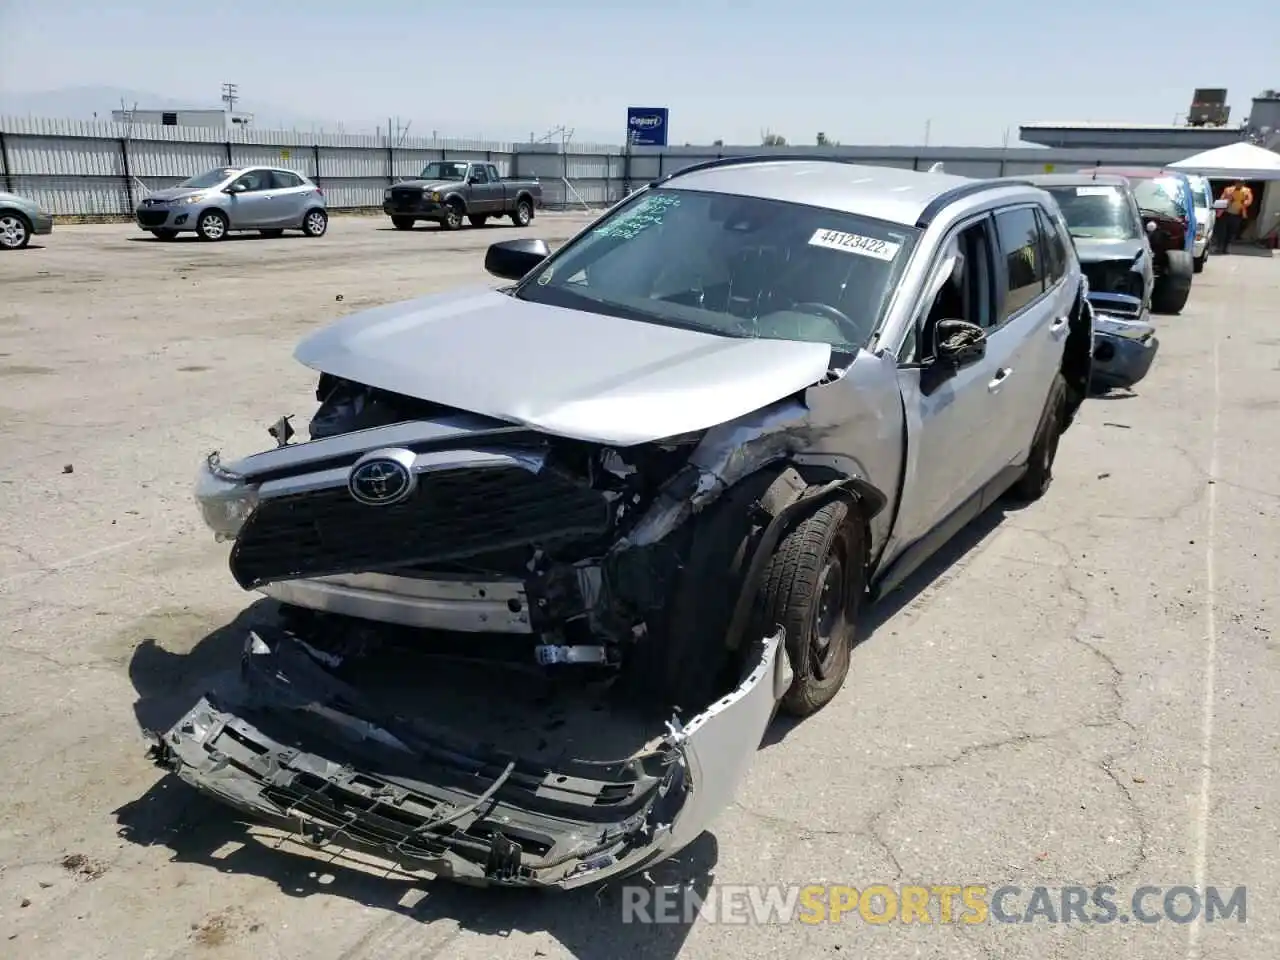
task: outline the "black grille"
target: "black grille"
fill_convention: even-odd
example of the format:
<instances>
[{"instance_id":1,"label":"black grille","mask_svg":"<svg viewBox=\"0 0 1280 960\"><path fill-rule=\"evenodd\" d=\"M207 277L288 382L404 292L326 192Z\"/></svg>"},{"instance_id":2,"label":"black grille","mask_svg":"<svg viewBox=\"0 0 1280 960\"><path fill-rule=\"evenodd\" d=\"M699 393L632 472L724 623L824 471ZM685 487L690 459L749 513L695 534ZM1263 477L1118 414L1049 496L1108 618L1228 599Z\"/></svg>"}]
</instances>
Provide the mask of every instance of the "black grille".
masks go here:
<instances>
[{"instance_id":1,"label":"black grille","mask_svg":"<svg viewBox=\"0 0 1280 960\"><path fill-rule=\"evenodd\" d=\"M1132 261L1107 261L1091 263L1082 263L1082 270L1089 282L1090 290L1099 293L1115 293L1142 298L1144 293L1142 275L1131 269Z\"/></svg>"},{"instance_id":2,"label":"black grille","mask_svg":"<svg viewBox=\"0 0 1280 960\"><path fill-rule=\"evenodd\" d=\"M420 190L393 190L391 194L390 203L395 210L414 211L435 206L433 202L429 201Z\"/></svg>"},{"instance_id":3,"label":"black grille","mask_svg":"<svg viewBox=\"0 0 1280 960\"><path fill-rule=\"evenodd\" d=\"M439 563L521 546L555 549L607 532L610 521L609 504L599 492L550 473L534 474L520 468L448 471L424 476L412 498L400 504L370 507L356 502L344 487L265 500L245 523L231 554L231 569L238 582L247 589L277 580Z\"/></svg>"},{"instance_id":4,"label":"black grille","mask_svg":"<svg viewBox=\"0 0 1280 960\"><path fill-rule=\"evenodd\" d=\"M141 225L149 227L155 227L164 225L168 217L168 210L141 210L137 212L138 221Z\"/></svg>"}]
</instances>

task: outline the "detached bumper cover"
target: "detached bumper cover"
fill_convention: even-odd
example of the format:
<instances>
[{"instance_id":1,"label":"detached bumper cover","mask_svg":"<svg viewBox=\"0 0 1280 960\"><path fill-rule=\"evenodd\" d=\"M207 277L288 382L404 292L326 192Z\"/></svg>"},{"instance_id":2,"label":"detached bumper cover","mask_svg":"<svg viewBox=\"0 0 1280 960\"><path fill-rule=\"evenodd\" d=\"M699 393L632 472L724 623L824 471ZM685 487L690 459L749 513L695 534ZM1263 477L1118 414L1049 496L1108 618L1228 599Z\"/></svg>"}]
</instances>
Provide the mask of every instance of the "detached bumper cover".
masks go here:
<instances>
[{"instance_id":1,"label":"detached bumper cover","mask_svg":"<svg viewBox=\"0 0 1280 960\"><path fill-rule=\"evenodd\" d=\"M615 764L584 764L577 770L531 769L517 758L444 742L410 720L378 716L378 709L324 668L307 645L284 633L249 633L239 679L225 690L207 694L164 735L152 735L151 758L189 784L256 819L291 830L313 846L359 849L414 871L427 872L472 885L572 888L638 870L673 854L695 839L730 800L752 759L791 673L779 634L760 641L751 671L735 690L683 726L673 721L666 739L652 755Z\"/></svg>"},{"instance_id":2,"label":"detached bumper cover","mask_svg":"<svg viewBox=\"0 0 1280 960\"><path fill-rule=\"evenodd\" d=\"M1094 340L1093 383L1100 387L1128 388L1140 382L1149 372L1159 348L1159 341L1154 332L1154 326L1149 323L1095 313L1094 324Z\"/></svg>"}]
</instances>

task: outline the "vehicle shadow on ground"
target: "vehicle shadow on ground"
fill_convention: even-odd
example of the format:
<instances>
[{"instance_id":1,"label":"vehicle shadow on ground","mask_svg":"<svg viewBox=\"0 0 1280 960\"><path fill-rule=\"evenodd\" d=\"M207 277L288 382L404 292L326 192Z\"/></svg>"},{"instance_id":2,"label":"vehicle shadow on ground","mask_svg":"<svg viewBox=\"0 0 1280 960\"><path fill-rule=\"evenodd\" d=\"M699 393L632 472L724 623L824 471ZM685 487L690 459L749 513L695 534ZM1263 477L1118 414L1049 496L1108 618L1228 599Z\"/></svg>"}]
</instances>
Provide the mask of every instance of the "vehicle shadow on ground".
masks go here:
<instances>
[{"instance_id":1,"label":"vehicle shadow on ground","mask_svg":"<svg viewBox=\"0 0 1280 960\"><path fill-rule=\"evenodd\" d=\"M447 919L468 933L504 937L513 932L549 934L575 957L598 960L643 954L657 959L677 957L697 915L696 905L707 892L719 854L715 835L706 832L682 852L639 876L556 895L522 890L479 890L411 874L328 848L320 851L273 828L244 822L233 809L207 797L170 774L161 778L144 795L114 811L120 837L136 845L167 847L173 862L199 865L224 873L250 875L267 879L288 897L336 896L422 924ZM236 671L248 629L276 621L277 604L266 599L254 603L229 623L207 635L187 653L168 653L153 638L140 640L128 669L137 694L134 713L142 730L162 732L178 720L200 696ZM656 888L679 888L681 895L661 912L666 923L633 922L650 908L644 892ZM391 935L385 919L374 921L368 936Z\"/></svg>"},{"instance_id":2,"label":"vehicle shadow on ground","mask_svg":"<svg viewBox=\"0 0 1280 960\"><path fill-rule=\"evenodd\" d=\"M1218 256L1244 256L1268 258L1272 258L1276 255L1272 249L1255 245L1239 245L1231 248L1230 252L1225 254L1219 253Z\"/></svg>"},{"instance_id":3,"label":"vehicle shadow on ground","mask_svg":"<svg viewBox=\"0 0 1280 960\"><path fill-rule=\"evenodd\" d=\"M851 671L858 668L857 647L876 640L876 631L916 600L931 585L1000 526L1006 517L1023 506L1013 500L1001 499L960 531L896 588L873 604L864 603L858 622ZM779 744L796 728L806 722L816 722L818 717L798 719L779 714L768 728L761 745L763 749Z\"/></svg>"},{"instance_id":4,"label":"vehicle shadow on ground","mask_svg":"<svg viewBox=\"0 0 1280 960\"><path fill-rule=\"evenodd\" d=\"M184 233L167 240L152 236L133 236L125 238L128 242L140 243L173 245L180 244L204 244L209 243L193 233ZM228 233L220 240L212 242L218 243L239 241L284 239L284 237L266 237L254 232L247 232L243 233Z\"/></svg>"},{"instance_id":5,"label":"vehicle shadow on ground","mask_svg":"<svg viewBox=\"0 0 1280 960\"><path fill-rule=\"evenodd\" d=\"M1107 388L1107 389L1089 393L1089 401L1098 400L1109 401L1133 399L1140 395L1128 388Z\"/></svg>"},{"instance_id":6,"label":"vehicle shadow on ground","mask_svg":"<svg viewBox=\"0 0 1280 960\"><path fill-rule=\"evenodd\" d=\"M643 955L659 960L677 957L696 917L696 906L709 890L719 849L714 834L704 833L676 857L659 864L641 876L563 893L513 889L479 889L375 866L358 859L317 851L276 831L240 822L232 811L169 776L157 783L147 794L116 811L122 838L139 845L168 847L173 863L201 865L225 874L251 875L267 880L288 898L339 897L386 914L369 922L363 936L375 943L379 936L392 937L397 917L420 925L444 920L471 934L506 938L513 932L550 935L575 957L596 960ZM679 889L680 897L666 902L682 906L653 907L647 897L656 889ZM642 923L651 910L670 923ZM683 906L686 896L695 907L687 918Z\"/></svg>"},{"instance_id":7,"label":"vehicle shadow on ground","mask_svg":"<svg viewBox=\"0 0 1280 960\"><path fill-rule=\"evenodd\" d=\"M138 697L134 705L135 717L142 730L161 732L173 725L218 679L236 669L248 630L256 626L270 625L275 622L278 605L273 601L262 598L243 610L234 620L204 637L187 653L175 653L164 649L152 638L140 638L129 664L129 676Z\"/></svg>"}]
</instances>

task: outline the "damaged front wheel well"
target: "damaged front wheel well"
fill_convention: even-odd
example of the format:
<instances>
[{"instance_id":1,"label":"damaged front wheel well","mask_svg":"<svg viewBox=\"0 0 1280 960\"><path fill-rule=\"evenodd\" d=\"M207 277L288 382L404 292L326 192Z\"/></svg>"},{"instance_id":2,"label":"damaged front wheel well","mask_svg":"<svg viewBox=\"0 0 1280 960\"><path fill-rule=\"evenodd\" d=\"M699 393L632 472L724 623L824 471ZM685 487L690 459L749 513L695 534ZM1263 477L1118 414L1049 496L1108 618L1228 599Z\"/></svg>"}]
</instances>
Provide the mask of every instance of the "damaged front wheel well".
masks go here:
<instances>
[{"instance_id":1,"label":"damaged front wheel well","mask_svg":"<svg viewBox=\"0 0 1280 960\"><path fill-rule=\"evenodd\" d=\"M829 490L822 499L809 504L809 513L818 510L829 499L837 497L847 500L862 526L863 564L868 573L871 562L871 520L885 507L886 499L880 491L861 478L851 478L830 467L814 465L795 465L794 469L809 488L825 487ZM796 525L804 519L804 513L791 521L789 525Z\"/></svg>"}]
</instances>

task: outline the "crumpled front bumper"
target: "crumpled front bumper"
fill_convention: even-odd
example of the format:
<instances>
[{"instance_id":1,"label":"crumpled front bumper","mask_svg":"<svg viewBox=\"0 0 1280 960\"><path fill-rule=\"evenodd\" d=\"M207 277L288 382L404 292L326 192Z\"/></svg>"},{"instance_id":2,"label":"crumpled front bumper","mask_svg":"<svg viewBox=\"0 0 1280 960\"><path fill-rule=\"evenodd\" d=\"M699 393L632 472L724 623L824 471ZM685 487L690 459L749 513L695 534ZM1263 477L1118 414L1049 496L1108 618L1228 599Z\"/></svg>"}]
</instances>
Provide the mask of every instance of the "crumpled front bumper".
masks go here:
<instances>
[{"instance_id":1,"label":"crumpled front bumper","mask_svg":"<svg viewBox=\"0 0 1280 960\"><path fill-rule=\"evenodd\" d=\"M1094 312L1094 353L1092 379L1094 386L1100 388L1129 388L1143 380L1150 370L1159 348L1159 342L1153 325L1143 320L1132 320Z\"/></svg>"},{"instance_id":2,"label":"crumpled front bumper","mask_svg":"<svg viewBox=\"0 0 1280 960\"><path fill-rule=\"evenodd\" d=\"M696 838L732 798L792 677L779 632L758 642L749 670L738 687L684 725L673 720L663 741L646 759L643 769L635 761L592 765L599 773L539 769L501 751L459 746L461 739L441 739L412 721L379 715L379 709L323 667L323 655L284 632L250 631L237 681L206 695L164 734L151 734L151 758L192 786L255 819L285 829L318 848L356 849L415 872L426 872L467 884L567 889L634 872L674 854ZM641 798L632 804L615 800L628 795Z\"/></svg>"}]
</instances>

